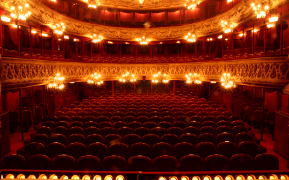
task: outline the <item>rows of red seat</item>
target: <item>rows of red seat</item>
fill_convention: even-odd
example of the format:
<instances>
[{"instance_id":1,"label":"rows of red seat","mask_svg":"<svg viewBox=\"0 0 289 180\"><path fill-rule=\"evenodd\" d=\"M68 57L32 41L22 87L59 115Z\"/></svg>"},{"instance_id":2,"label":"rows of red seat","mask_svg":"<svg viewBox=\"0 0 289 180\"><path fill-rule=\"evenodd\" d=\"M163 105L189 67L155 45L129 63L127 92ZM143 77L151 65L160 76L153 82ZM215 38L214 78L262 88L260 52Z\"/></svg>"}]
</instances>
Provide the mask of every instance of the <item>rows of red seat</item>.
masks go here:
<instances>
[{"instance_id":1,"label":"rows of red seat","mask_svg":"<svg viewBox=\"0 0 289 180\"><path fill-rule=\"evenodd\" d=\"M158 171L169 165L167 170L172 171L177 170L178 161L187 156L190 159L200 159L205 162L209 161L223 163L222 170L228 170L230 166L230 159L234 154L243 153L240 157L251 160L241 162L239 170L250 168L253 168L253 159L257 154L265 152L263 148L255 143L253 137L248 131L243 122L236 116L217 105L204 99L199 99L195 97L175 98L161 96L157 97L145 96L143 97L120 97L101 99L92 98L81 102L76 102L55 113L56 117L52 116L48 117L42 125L32 137L32 142L27 144L19 153L25 156L29 159L31 155L41 154L45 153L53 159L71 159L70 155L75 159L88 156L87 154L93 155L90 159L97 159L102 160L101 170L113 170L114 165L117 170L127 170L125 167L130 164L130 158L136 158L140 164L147 164L146 168L135 165L140 170L148 171L153 170ZM110 159L111 164L111 168L106 168L106 158ZM274 161L275 157L267 154L263 155L266 158ZM132 147L138 147L139 150L135 153ZM213 170L213 167L209 168L206 166L205 170ZM67 157L60 154L66 153ZM187 161L194 167L191 161ZM42 152L37 151L42 148ZM157 165L160 161L161 166ZM46 148L43 144L47 144Z\"/></svg>"}]
</instances>

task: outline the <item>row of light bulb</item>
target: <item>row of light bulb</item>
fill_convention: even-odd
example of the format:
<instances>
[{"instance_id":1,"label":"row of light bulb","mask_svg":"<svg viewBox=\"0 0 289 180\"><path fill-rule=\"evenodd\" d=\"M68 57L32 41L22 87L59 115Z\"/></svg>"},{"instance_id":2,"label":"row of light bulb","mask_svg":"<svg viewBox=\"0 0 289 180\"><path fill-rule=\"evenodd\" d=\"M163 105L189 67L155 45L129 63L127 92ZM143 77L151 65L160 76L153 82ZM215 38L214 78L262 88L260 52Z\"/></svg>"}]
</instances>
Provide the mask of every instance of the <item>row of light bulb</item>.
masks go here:
<instances>
[{"instance_id":1,"label":"row of light bulb","mask_svg":"<svg viewBox=\"0 0 289 180\"><path fill-rule=\"evenodd\" d=\"M44 174L40 174L38 177L38 179L65 179L80 180L80 179L85 180L102 180L102 176L98 175L94 175L92 179L90 175L84 175L81 179L79 175L72 175L70 179L67 175L62 175L60 178L55 174L50 175L49 178L48 177L48 176ZM27 177L23 174L20 174L15 177L13 174L9 174L4 178L9 179L24 179ZM106 175L104 178L104 180L114 180L113 176L111 175ZM119 175L115 177L115 180L123 180L125 179L123 175ZM26 178L29 179L37 179L35 175L30 175ZM1 179L3 179L2 176Z\"/></svg>"}]
</instances>

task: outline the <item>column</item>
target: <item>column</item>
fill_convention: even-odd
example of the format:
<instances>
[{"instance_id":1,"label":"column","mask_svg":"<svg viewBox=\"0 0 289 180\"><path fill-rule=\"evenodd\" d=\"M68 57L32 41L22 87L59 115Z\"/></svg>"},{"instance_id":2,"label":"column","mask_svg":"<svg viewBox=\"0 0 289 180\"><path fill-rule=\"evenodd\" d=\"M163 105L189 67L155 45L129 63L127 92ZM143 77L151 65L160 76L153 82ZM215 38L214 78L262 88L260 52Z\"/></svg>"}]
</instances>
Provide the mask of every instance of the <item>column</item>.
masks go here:
<instances>
[{"instance_id":1,"label":"column","mask_svg":"<svg viewBox=\"0 0 289 180\"><path fill-rule=\"evenodd\" d=\"M173 95L175 98L175 80L173 80Z\"/></svg>"},{"instance_id":2,"label":"column","mask_svg":"<svg viewBox=\"0 0 289 180\"><path fill-rule=\"evenodd\" d=\"M254 30L254 26L253 26L252 39L252 54L254 54L254 43L255 39L254 38L255 34Z\"/></svg>"},{"instance_id":3,"label":"column","mask_svg":"<svg viewBox=\"0 0 289 180\"><path fill-rule=\"evenodd\" d=\"M21 132L21 141L25 140L24 139L24 125L23 121L22 106L22 88L20 88L19 91L19 109L20 107L19 112L19 117Z\"/></svg>"},{"instance_id":4,"label":"column","mask_svg":"<svg viewBox=\"0 0 289 180\"><path fill-rule=\"evenodd\" d=\"M266 89L262 88L263 93L262 100L262 114L261 118L262 116L261 121L261 136L260 140L263 141L263 134L264 126L263 125L265 117L264 105L265 103L265 90Z\"/></svg>"},{"instance_id":5,"label":"column","mask_svg":"<svg viewBox=\"0 0 289 180\"><path fill-rule=\"evenodd\" d=\"M264 55L266 55L266 50L267 46L266 48L267 39L266 41L267 37L267 28L265 24L264 38Z\"/></svg>"},{"instance_id":6,"label":"column","mask_svg":"<svg viewBox=\"0 0 289 180\"><path fill-rule=\"evenodd\" d=\"M34 88L32 85L32 114L33 122L34 132L36 129L36 125L35 110L35 105L34 92Z\"/></svg>"},{"instance_id":7,"label":"column","mask_svg":"<svg viewBox=\"0 0 289 180\"><path fill-rule=\"evenodd\" d=\"M20 36L19 25L18 21L16 21L17 27L17 46L18 56L20 56Z\"/></svg>"},{"instance_id":8,"label":"column","mask_svg":"<svg viewBox=\"0 0 289 180\"><path fill-rule=\"evenodd\" d=\"M283 52L283 31L282 16L282 12L280 12L280 53L282 56Z\"/></svg>"},{"instance_id":9,"label":"column","mask_svg":"<svg viewBox=\"0 0 289 180\"><path fill-rule=\"evenodd\" d=\"M42 107L43 119L47 118L46 117L46 113L49 113L47 112L45 106L46 108L45 103L45 85L43 85L42 88L43 89L42 94L42 103L43 103Z\"/></svg>"},{"instance_id":10,"label":"column","mask_svg":"<svg viewBox=\"0 0 289 180\"><path fill-rule=\"evenodd\" d=\"M112 85L112 95L114 98L114 81L111 81Z\"/></svg>"},{"instance_id":11,"label":"column","mask_svg":"<svg viewBox=\"0 0 289 180\"><path fill-rule=\"evenodd\" d=\"M134 96L136 96L136 82L134 82Z\"/></svg>"}]
</instances>

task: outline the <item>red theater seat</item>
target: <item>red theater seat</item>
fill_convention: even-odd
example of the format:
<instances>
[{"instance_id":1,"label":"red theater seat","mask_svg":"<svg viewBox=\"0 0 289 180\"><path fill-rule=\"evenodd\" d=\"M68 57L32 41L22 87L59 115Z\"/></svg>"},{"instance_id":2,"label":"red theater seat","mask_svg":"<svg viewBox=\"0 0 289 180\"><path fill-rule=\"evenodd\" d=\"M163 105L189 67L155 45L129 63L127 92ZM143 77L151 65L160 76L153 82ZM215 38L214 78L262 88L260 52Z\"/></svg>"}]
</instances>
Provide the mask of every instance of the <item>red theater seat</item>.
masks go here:
<instances>
[{"instance_id":1,"label":"red theater seat","mask_svg":"<svg viewBox=\"0 0 289 180\"><path fill-rule=\"evenodd\" d=\"M108 149L108 155L115 155L123 157L127 159L128 158L129 150L129 146L123 143L116 143L111 145L110 145Z\"/></svg>"},{"instance_id":2,"label":"red theater seat","mask_svg":"<svg viewBox=\"0 0 289 180\"><path fill-rule=\"evenodd\" d=\"M198 137L198 142L210 142L214 144L216 143L216 138L214 134L206 133L202 134L201 133Z\"/></svg>"},{"instance_id":3,"label":"red theater seat","mask_svg":"<svg viewBox=\"0 0 289 180\"><path fill-rule=\"evenodd\" d=\"M218 144L217 149L218 154L221 154L225 156L229 159L232 158L230 157L238 153L238 146L233 142L222 142Z\"/></svg>"},{"instance_id":4,"label":"red theater seat","mask_svg":"<svg viewBox=\"0 0 289 180\"><path fill-rule=\"evenodd\" d=\"M133 130L139 127L143 127L142 126L141 122L138 122L136 118L136 121L130 122L128 125L128 127L132 128Z\"/></svg>"},{"instance_id":5,"label":"red theater seat","mask_svg":"<svg viewBox=\"0 0 289 180\"><path fill-rule=\"evenodd\" d=\"M128 145L128 146L132 146L131 145L136 143L141 142L141 137L139 135L135 134L128 134L124 136L122 142Z\"/></svg>"},{"instance_id":6,"label":"red theater seat","mask_svg":"<svg viewBox=\"0 0 289 180\"><path fill-rule=\"evenodd\" d=\"M60 155L55 157L52 159L51 165L51 169L56 170L74 170L75 168L75 160L72 156L64 155Z\"/></svg>"},{"instance_id":7,"label":"red theater seat","mask_svg":"<svg viewBox=\"0 0 289 180\"><path fill-rule=\"evenodd\" d=\"M209 171L228 171L230 167L229 161L227 157L223 155L217 154L213 154L215 155L211 155L207 157L206 156L205 163L205 169Z\"/></svg>"},{"instance_id":8,"label":"red theater seat","mask_svg":"<svg viewBox=\"0 0 289 180\"><path fill-rule=\"evenodd\" d=\"M151 147L155 144L159 143L160 141L160 137L158 135L152 134L147 134L142 137L142 142L150 145Z\"/></svg>"},{"instance_id":9,"label":"red theater seat","mask_svg":"<svg viewBox=\"0 0 289 180\"><path fill-rule=\"evenodd\" d=\"M60 126L56 127L53 129L53 134L61 134L67 137L69 133L69 131L66 127Z\"/></svg>"},{"instance_id":10,"label":"red theater seat","mask_svg":"<svg viewBox=\"0 0 289 180\"><path fill-rule=\"evenodd\" d=\"M180 142L187 142L193 144L195 147L197 145L198 141L198 137L194 134L186 133L188 134L184 134L180 136Z\"/></svg>"},{"instance_id":11,"label":"red theater seat","mask_svg":"<svg viewBox=\"0 0 289 180\"><path fill-rule=\"evenodd\" d=\"M187 124L185 122L181 121L176 121L172 123L172 127L178 127L182 129L186 128L187 126Z\"/></svg>"},{"instance_id":12,"label":"red theater seat","mask_svg":"<svg viewBox=\"0 0 289 180\"><path fill-rule=\"evenodd\" d=\"M92 135L88 135L85 139L85 145L87 146L93 143L99 142L103 142L103 137L101 135L97 134L90 134Z\"/></svg>"},{"instance_id":13,"label":"red theater seat","mask_svg":"<svg viewBox=\"0 0 289 180\"><path fill-rule=\"evenodd\" d=\"M250 133L244 132L240 133L238 133L235 138L235 143L238 144L245 141L253 141L253 137Z\"/></svg>"},{"instance_id":14,"label":"red theater seat","mask_svg":"<svg viewBox=\"0 0 289 180\"><path fill-rule=\"evenodd\" d=\"M216 129L216 133L218 136L218 134L226 132L227 133L231 133L231 128L228 126L218 126Z\"/></svg>"},{"instance_id":15,"label":"red theater seat","mask_svg":"<svg viewBox=\"0 0 289 180\"><path fill-rule=\"evenodd\" d=\"M76 163L77 170L86 171L100 171L101 169L101 161L98 157L90 155L85 155L87 156L83 156L79 157Z\"/></svg>"},{"instance_id":16,"label":"red theater seat","mask_svg":"<svg viewBox=\"0 0 289 180\"><path fill-rule=\"evenodd\" d=\"M55 123L52 121L45 121L40 124L43 126L44 126L48 127L52 129L55 127Z\"/></svg>"},{"instance_id":17,"label":"red theater seat","mask_svg":"<svg viewBox=\"0 0 289 180\"><path fill-rule=\"evenodd\" d=\"M253 157L254 158L258 153L259 155L259 151L258 146L255 142L249 141L243 141L245 142L241 142L238 146L238 149L239 153L247 154Z\"/></svg>"},{"instance_id":18,"label":"red theater seat","mask_svg":"<svg viewBox=\"0 0 289 180\"><path fill-rule=\"evenodd\" d=\"M100 134L100 129L95 127L87 127L84 132L84 135L87 136L94 134Z\"/></svg>"},{"instance_id":19,"label":"red theater seat","mask_svg":"<svg viewBox=\"0 0 289 180\"><path fill-rule=\"evenodd\" d=\"M126 125L128 124L122 121L117 121L119 122L115 122L114 121L113 126L116 130L122 127L128 126Z\"/></svg>"},{"instance_id":20,"label":"red theater seat","mask_svg":"<svg viewBox=\"0 0 289 180\"><path fill-rule=\"evenodd\" d=\"M89 127L98 127L98 123L97 122L89 121L90 122L85 122L84 126L82 127L85 129Z\"/></svg>"},{"instance_id":21,"label":"red theater seat","mask_svg":"<svg viewBox=\"0 0 289 180\"><path fill-rule=\"evenodd\" d=\"M25 169L27 167L25 159L22 155L11 154L13 155L8 155L4 156L1 160L1 169Z\"/></svg>"},{"instance_id":22,"label":"red theater seat","mask_svg":"<svg viewBox=\"0 0 289 180\"><path fill-rule=\"evenodd\" d=\"M141 128L136 128L134 131L134 133L142 137L147 134L150 134L150 129L143 127L139 127Z\"/></svg>"},{"instance_id":23,"label":"red theater seat","mask_svg":"<svg viewBox=\"0 0 289 180\"><path fill-rule=\"evenodd\" d=\"M69 130L69 135L75 134L79 134L83 135L84 133L84 132L83 128L79 127L71 127Z\"/></svg>"},{"instance_id":24,"label":"red theater seat","mask_svg":"<svg viewBox=\"0 0 289 180\"><path fill-rule=\"evenodd\" d=\"M36 142L32 142L30 143L25 146L24 153L24 157L27 158L33 155L38 154L44 154L45 148L43 144L41 143Z\"/></svg>"},{"instance_id":25,"label":"red theater seat","mask_svg":"<svg viewBox=\"0 0 289 180\"><path fill-rule=\"evenodd\" d=\"M169 134L174 134L178 136L179 138L182 134L183 133L181 128L179 127L172 127L168 129L167 132Z\"/></svg>"},{"instance_id":26,"label":"red theater seat","mask_svg":"<svg viewBox=\"0 0 289 180\"><path fill-rule=\"evenodd\" d=\"M74 121L70 123L70 128L74 127L78 127L83 128L84 124L80 121Z\"/></svg>"},{"instance_id":27,"label":"red theater seat","mask_svg":"<svg viewBox=\"0 0 289 180\"><path fill-rule=\"evenodd\" d=\"M254 157L253 159L250 155L244 154L237 154L233 155L230 159L231 169L234 170L239 171L248 170L252 170L255 168L253 167L254 161Z\"/></svg>"},{"instance_id":28,"label":"red theater seat","mask_svg":"<svg viewBox=\"0 0 289 180\"><path fill-rule=\"evenodd\" d=\"M160 137L164 135L165 133L166 135L166 131L167 132L165 128L159 127L156 127L152 128L150 133L153 134L155 134L159 136Z\"/></svg>"},{"instance_id":29,"label":"red theater seat","mask_svg":"<svg viewBox=\"0 0 289 180\"><path fill-rule=\"evenodd\" d=\"M39 154L35 154L37 155L30 156L27 160L27 164L29 169L38 170L49 170L50 168L51 161L49 157L45 155Z\"/></svg>"},{"instance_id":30,"label":"red theater seat","mask_svg":"<svg viewBox=\"0 0 289 180\"><path fill-rule=\"evenodd\" d=\"M144 122L143 125L143 127L150 129L157 127L157 124L154 122Z\"/></svg>"},{"instance_id":31,"label":"red theater seat","mask_svg":"<svg viewBox=\"0 0 289 180\"><path fill-rule=\"evenodd\" d=\"M128 134L133 134L133 129L128 127L122 127L117 130L117 134L118 134L123 137Z\"/></svg>"},{"instance_id":32,"label":"red theater seat","mask_svg":"<svg viewBox=\"0 0 289 180\"><path fill-rule=\"evenodd\" d=\"M87 148L87 154L90 155L98 157L100 160L104 159L107 155L107 149L108 149L106 145L101 143L94 143L90 144Z\"/></svg>"},{"instance_id":33,"label":"red theater seat","mask_svg":"<svg viewBox=\"0 0 289 180\"><path fill-rule=\"evenodd\" d=\"M216 147L213 143L209 142L200 142L202 143L198 143L196 146L196 154L203 158L204 159L208 156L214 154L216 154Z\"/></svg>"},{"instance_id":34,"label":"red theater seat","mask_svg":"<svg viewBox=\"0 0 289 180\"><path fill-rule=\"evenodd\" d=\"M105 127L101 129L101 133L100 133L104 138L106 135L113 134L117 134L117 130L115 128L111 127Z\"/></svg>"},{"instance_id":35,"label":"red theater seat","mask_svg":"<svg viewBox=\"0 0 289 180\"><path fill-rule=\"evenodd\" d=\"M275 155L271 154L263 153L265 154L260 154L255 157L254 162L254 166L256 170L279 170L279 160Z\"/></svg>"},{"instance_id":36,"label":"red theater seat","mask_svg":"<svg viewBox=\"0 0 289 180\"><path fill-rule=\"evenodd\" d=\"M179 144L179 139L177 135L173 134L163 134L165 135L161 136L161 142L164 142L169 144L173 146L174 147L178 142Z\"/></svg>"},{"instance_id":37,"label":"red theater seat","mask_svg":"<svg viewBox=\"0 0 289 180\"><path fill-rule=\"evenodd\" d=\"M109 146L116 143L120 143L122 141L122 137L120 135L114 134L110 134L106 136L105 136L103 140L104 144L107 144L105 145Z\"/></svg>"},{"instance_id":38,"label":"red theater seat","mask_svg":"<svg viewBox=\"0 0 289 180\"><path fill-rule=\"evenodd\" d=\"M198 136L199 134L200 133L198 128L196 127L189 126L189 127L184 128L182 132L184 133L182 134L188 134L186 133L194 134Z\"/></svg>"},{"instance_id":39,"label":"red theater seat","mask_svg":"<svg viewBox=\"0 0 289 180\"><path fill-rule=\"evenodd\" d=\"M143 156L134 156L130 158L129 158L127 162L128 166L128 170L131 171L151 171L152 169L152 161L149 157Z\"/></svg>"},{"instance_id":40,"label":"red theater seat","mask_svg":"<svg viewBox=\"0 0 289 180\"><path fill-rule=\"evenodd\" d=\"M195 152L194 144L193 146L191 143L186 142L182 142L177 144L174 147L175 157L178 159L182 158L182 157L190 154L194 154Z\"/></svg>"},{"instance_id":41,"label":"red theater seat","mask_svg":"<svg viewBox=\"0 0 289 180\"><path fill-rule=\"evenodd\" d=\"M172 156L162 155L164 156L159 156L154 159L153 163L153 167L154 171L163 172L172 172L177 170L177 168L178 162L176 158Z\"/></svg>"},{"instance_id":42,"label":"red theater seat","mask_svg":"<svg viewBox=\"0 0 289 180\"><path fill-rule=\"evenodd\" d=\"M159 156L167 155L172 156L173 154L173 147L169 144L167 143L162 142L158 143L152 146L152 157L155 158Z\"/></svg>"},{"instance_id":43,"label":"red theater seat","mask_svg":"<svg viewBox=\"0 0 289 180\"><path fill-rule=\"evenodd\" d=\"M211 126L204 126L199 129L200 130L200 134L208 133L213 134L215 134L215 128Z\"/></svg>"},{"instance_id":44,"label":"red theater seat","mask_svg":"<svg viewBox=\"0 0 289 180\"><path fill-rule=\"evenodd\" d=\"M76 143L72 143L68 145L67 146L66 148L67 154L75 158L76 159L77 159L81 156L86 155L86 147L85 145L81 143L75 142Z\"/></svg>"},{"instance_id":45,"label":"red theater seat","mask_svg":"<svg viewBox=\"0 0 289 180\"><path fill-rule=\"evenodd\" d=\"M168 115L163 117L163 121L166 121L172 123L176 120L175 119L173 116Z\"/></svg>"},{"instance_id":46,"label":"red theater seat","mask_svg":"<svg viewBox=\"0 0 289 180\"><path fill-rule=\"evenodd\" d=\"M190 121L187 125L189 128L190 126L194 127L198 128L198 129L202 127L202 124L198 121Z\"/></svg>"},{"instance_id":47,"label":"red theater seat","mask_svg":"<svg viewBox=\"0 0 289 180\"><path fill-rule=\"evenodd\" d=\"M102 170L105 171L122 171L126 170L126 162L125 158L118 156L108 156L104 158L102 162Z\"/></svg>"},{"instance_id":48,"label":"red theater seat","mask_svg":"<svg viewBox=\"0 0 289 180\"><path fill-rule=\"evenodd\" d=\"M204 162L203 158L199 157L201 156L193 155L189 155L182 157L180 160L180 165L179 170L182 171L200 171L204 170Z\"/></svg>"},{"instance_id":49,"label":"red theater seat","mask_svg":"<svg viewBox=\"0 0 289 180\"><path fill-rule=\"evenodd\" d=\"M48 136L45 134L35 134L31 137L31 141L34 142L42 143L45 147L48 142Z\"/></svg>"},{"instance_id":50,"label":"red theater seat","mask_svg":"<svg viewBox=\"0 0 289 180\"><path fill-rule=\"evenodd\" d=\"M71 134L67 139L67 143L69 144L77 142L80 143L84 144L85 138L82 134Z\"/></svg>"},{"instance_id":51,"label":"red theater seat","mask_svg":"<svg viewBox=\"0 0 289 180\"><path fill-rule=\"evenodd\" d=\"M52 131L50 127L43 126L43 127L38 128L36 132L38 134L44 134L48 136L49 137L50 136Z\"/></svg>"},{"instance_id":52,"label":"red theater seat","mask_svg":"<svg viewBox=\"0 0 289 180\"><path fill-rule=\"evenodd\" d=\"M151 150L150 145L145 143L139 142L140 143L136 143L132 145L131 144L130 151L130 155L133 156L141 155L144 156L151 157Z\"/></svg>"}]
</instances>

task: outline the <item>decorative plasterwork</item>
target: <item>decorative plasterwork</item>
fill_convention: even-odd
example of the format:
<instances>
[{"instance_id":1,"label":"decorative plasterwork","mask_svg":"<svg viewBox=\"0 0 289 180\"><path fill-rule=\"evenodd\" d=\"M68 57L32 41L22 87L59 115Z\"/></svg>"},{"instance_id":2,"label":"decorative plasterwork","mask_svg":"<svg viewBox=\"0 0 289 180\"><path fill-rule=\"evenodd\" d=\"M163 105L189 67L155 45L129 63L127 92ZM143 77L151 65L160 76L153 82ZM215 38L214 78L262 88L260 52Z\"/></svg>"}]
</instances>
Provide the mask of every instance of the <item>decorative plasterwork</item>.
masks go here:
<instances>
[{"instance_id":1,"label":"decorative plasterwork","mask_svg":"<svg viewBox=\"0 0 289 180\"><path fill-rule=\"evenodd\" d=\"M85 77L95 72L102 74L103 80L118 80L119 75L129 72L134 74L138 77L146 76L146 79L150 80L153 74L160 72L170 75L172 80L184 80L185 75L193 72L201 75L206 81L219 81L223 73L230 73L234 78L236 84L254 84L258 85L283 86L289 83L289 59L282 57L276 58L259 58L229 61L202 62L190 63L175 63L171 64L167 63L155 64L114 64L70 62L41 60L6 58L2 58L1 73L2 88L6 89L8 88L33 85L47 84L50 79L54 77L56 73L59 73L65 77L66 82L77 81L86 81Z\"/></svg>"},{"instance_id":2,"label":"decorative plasterwork","mask_svg":"<svg viewBox=\"0 0 289 180\"><path fill-rule=\"evenodd\" d=\"M241 24L247 21L251 18L255 18L252 7L250 7L251 3L256 1L244 0L239 3L231 9L224 13L215 17L202 21L191 24L188 24L179 26L175 26L152 28L131 28L117 27L101 25L94 24L81 21L65 16L49 8L37 0L27 0L31 8L32 15L29 19L39 24L45 25L49 25L55 22L63 22L66 26L65 34L68 34L84 36L88 36L88 32L91 34L100 34L106 39L113 40L134 41L135 39L144 35L154 41L161 41L179 39L183 39L188 32L194 33L197 37L208 36L214 34L222 33L222 27L220 23L221 20L225 20L236 23L236 25ZM271 0L270 7L273 8L285 2L287 0ZM0 1L0 7L5 9L9 9L9 3L14 0L6 0L4 1Z\"/></svg>"}]
</instances>

